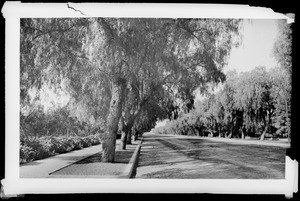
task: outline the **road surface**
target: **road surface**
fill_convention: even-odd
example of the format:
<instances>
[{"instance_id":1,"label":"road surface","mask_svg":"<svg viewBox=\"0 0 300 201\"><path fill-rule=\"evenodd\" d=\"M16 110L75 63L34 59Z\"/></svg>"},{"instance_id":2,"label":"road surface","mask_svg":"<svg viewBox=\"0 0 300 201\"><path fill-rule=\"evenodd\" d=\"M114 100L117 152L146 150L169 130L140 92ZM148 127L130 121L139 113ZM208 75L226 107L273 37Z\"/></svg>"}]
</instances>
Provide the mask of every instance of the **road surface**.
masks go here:
<instances>
[{"instance_id":1,"label":"road surface","mask_svg":"<svg viewBox=\"0 0 300 201\"><path fill-rule=\"evenodd\" d=\"M223 140L219 139L201 138L180 136L168 135L158 135L147 133L144 136L135 178L185 179L285 179L285 165L286 145L281 146L277 143L262 144L243 141L226 139Z\"/></svg>"}]
</instances>

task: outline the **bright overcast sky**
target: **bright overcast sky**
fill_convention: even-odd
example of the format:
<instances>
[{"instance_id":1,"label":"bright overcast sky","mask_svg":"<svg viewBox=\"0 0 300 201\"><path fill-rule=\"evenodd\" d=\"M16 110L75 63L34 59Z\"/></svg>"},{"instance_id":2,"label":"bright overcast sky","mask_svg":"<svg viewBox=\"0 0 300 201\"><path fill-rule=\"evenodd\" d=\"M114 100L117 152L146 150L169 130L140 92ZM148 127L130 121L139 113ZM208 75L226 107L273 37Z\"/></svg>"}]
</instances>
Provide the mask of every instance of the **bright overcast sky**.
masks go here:
<instances>
[{"instance_id":1,"label":"bright overcast sky","mask_svg":"<svg viewBox=\"0 0 300 201\"><path fill-rule=\"evenodd\" d=\"M233 48L231 52L229 60L228 65L223 68L225 73L229 70L236 69L237 72L241 72L250 71L257 66L266 66L267 70L276 66L276 62L272 56L272 51L273 45L277 35L277 27L276 20L266 19L255 19L251 20L243 20L243 27L240 32L242 36L243 40L241 45L237 48ZM205 97L196 92L196 100L200 100ZM218 92L219 87L214 89Z\"/></svg>"},{"instance_id":2,"label":"bright overcast sky","mask_svg":"<svg viewBox=\"0 0 300 201\"><path fill-rule=\"evenodd\" d=\"M277 34L277 29L276 20L272 20L268 19L265 20L261 19L257 19L255 20L244 20L243 25L244 23L243 29L242 27L241 32L243 39L242 44L237 48L233 48L230 57L228 65L224 69L225 73L229 70L236 69L238 72L251 70L257 66L261 65L266 66L267 69L276 66L276 63L272 57L272 50L273 44Z\"/></svg>"}]
</instances>

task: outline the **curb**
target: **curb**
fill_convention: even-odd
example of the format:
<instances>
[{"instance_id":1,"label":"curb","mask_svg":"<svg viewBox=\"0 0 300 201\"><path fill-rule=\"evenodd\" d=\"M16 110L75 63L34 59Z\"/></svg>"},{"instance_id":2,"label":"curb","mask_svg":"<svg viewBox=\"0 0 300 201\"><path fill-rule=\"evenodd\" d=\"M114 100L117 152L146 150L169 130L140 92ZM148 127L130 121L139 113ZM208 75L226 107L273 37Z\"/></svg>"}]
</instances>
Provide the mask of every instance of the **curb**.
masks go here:
<instances>
[{"instance_id":1,"label":"curb","mask_svg":"<svg viewBox=\"0 0 300 201\"><path fill-rule=\"evenodd\" d=\"M141 150L141 146L143 138L142 136L140 143L139 141L139 143L132 156L129 162L121 176L116 177L119 178L124 178L128 179L133 178L137 164L139 156L140 150Z\"/></svg>"}]
</instances>

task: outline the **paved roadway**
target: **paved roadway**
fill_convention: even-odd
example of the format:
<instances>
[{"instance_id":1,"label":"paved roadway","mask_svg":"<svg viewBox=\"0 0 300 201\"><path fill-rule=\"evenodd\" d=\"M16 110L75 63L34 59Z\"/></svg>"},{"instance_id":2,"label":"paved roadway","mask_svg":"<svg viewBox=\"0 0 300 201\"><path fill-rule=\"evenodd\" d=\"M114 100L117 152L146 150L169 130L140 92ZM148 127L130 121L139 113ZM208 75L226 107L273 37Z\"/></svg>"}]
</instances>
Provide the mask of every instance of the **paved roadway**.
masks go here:
<instances>
[{"instance_id":1,"label":"paved roadway","mask_svg":"<svg viewBox=\"0 0 300 201\"><path fill-rule=\"evenodd\" d=\"M284 143L254 142L242 140L218 139L202 138L168 135L158 135L147 133L144 137L140 154L138 166L135 178L139 178L186 179L276 179L285 179L285 155L288 144Z\"/></svg>"}]
</instances>

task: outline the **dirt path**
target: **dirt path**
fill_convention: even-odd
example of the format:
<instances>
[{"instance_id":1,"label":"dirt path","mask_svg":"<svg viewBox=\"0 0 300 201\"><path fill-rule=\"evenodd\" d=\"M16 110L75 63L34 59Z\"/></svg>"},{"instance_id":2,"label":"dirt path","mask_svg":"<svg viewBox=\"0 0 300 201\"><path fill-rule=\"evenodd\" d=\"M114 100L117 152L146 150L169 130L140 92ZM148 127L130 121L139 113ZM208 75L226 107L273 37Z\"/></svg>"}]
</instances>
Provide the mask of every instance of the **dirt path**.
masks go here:
<instances>
[{"instance_id":1,"label":"dirt path","mask_svg":"<svg viewBox=\"0 0 300 201\"><path fill-rule=\"evenodd\" d=\"M174 178L178 179L182 178L187 179L199 178L204 179L210 178L211 179L283 179L285 175L285 158L286 148L279 146L268 146L264 144L246 144L232 143L225 141L212 140L201 138L193 138L180 136L164 135L157 135L149 134L144 136L144 140L142 146L137 171L136 178Z\"/></svg>"}]
</instances>

